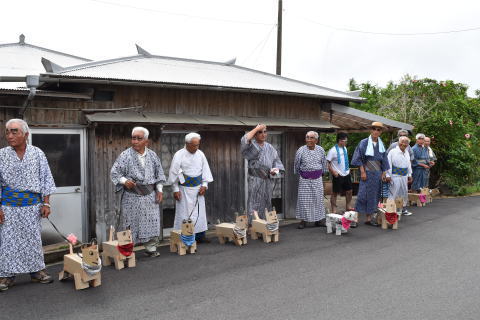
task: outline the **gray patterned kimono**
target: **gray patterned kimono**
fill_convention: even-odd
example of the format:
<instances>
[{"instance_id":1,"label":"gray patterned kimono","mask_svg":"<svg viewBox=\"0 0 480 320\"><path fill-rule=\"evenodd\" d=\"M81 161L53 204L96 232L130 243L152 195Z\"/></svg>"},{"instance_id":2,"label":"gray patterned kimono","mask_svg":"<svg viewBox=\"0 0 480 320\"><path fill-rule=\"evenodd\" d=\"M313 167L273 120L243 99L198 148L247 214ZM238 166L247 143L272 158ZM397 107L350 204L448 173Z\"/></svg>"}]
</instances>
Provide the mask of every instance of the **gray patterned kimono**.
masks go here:
<instances>
[{"instance_id":1,"label":"gray patterned kimono","mask_svg":"<svg viewBox=\"0 0 480 320\"><path fill-rule=\"evenodd\" d=\"M10 277L16 274L36 272L45 268L41 237L41 217L40 210L42 205L41 202L34 205L19 207L1 205L5 216L4 224L0 224L0 277ZM8 187L18 190L39 193L42 198L55 192L55 185L45 154L35 146L27 145L26 151L21 161L12 147L0 148L0 181L2 189Z\"/></svg>"},{"instance_id":2,"label":"gray patterned kimono","mask_svg":"<svg viewBox=\"0 0 480 320\"><path fill-rule=\"evenodd\" d=\"M272 206L271 202L274 185L274 180L267 174L271 169L276 168L283 172L285 170L276 150L272 145L266 142L261 146L253 139L249 142L246 137L246 135L244 135L241 140L241 152L243 157L248 160L248 167L249 171L248 178L248 206L247 210L250 216L252 215L254 210L258 212L260 217L264 218L265 209L272 210ZM253 171L265 173L263 175L253 174L255 172Z\"/></svg>"},{"instance_id":3,"label":"gray patterned kimono","mask_svg":"<svg viewBox=\"0 0 480 320\"><path fill-rule=\"evenodd\" d=\"M324 198L324 194L322 177L315 179L303 178L300 174L298 191L298 197L296 209L296 218L308 222L315 222L325 218ZM295 174L299 174L302 172L309 172L321 170L324 172L327 170L326 158L324 149L317 144L314 149L310 150L307 146L303 146L298 149L295 157L294 170Z\"/></svg>"},{"instance_id":4,"label":"gray patterned kimono","mask_svg":"<svg viewBox=\"0 0 480 320\"><path fill-rule=\"evenodd\" d=\"M160 206L155 201L155 191L147 195L141 195L129 192L122 191L121 212L122 210L120 225L121 231L130 226L134 243L145 243L160 234ZM121 182L122 177L139 184L148 185L154 185L165 182L165 177L161 162L156 153L146 147L145 166L143 167L138 158L138 152L131 148L122 152L115 162L111 170L111 180L117 186L117 190L123 189Z\"/></svg>"}]
</instances>

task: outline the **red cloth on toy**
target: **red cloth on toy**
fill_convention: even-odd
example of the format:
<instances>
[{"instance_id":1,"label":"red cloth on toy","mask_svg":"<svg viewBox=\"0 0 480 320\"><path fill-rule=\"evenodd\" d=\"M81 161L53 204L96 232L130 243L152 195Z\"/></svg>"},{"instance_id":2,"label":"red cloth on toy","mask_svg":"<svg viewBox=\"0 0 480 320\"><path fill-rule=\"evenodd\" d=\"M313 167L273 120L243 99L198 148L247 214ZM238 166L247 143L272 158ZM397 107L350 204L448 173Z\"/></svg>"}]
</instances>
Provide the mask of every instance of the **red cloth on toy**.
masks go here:
<instances>
[{"instance_id":1,"label":"red cloth on toy","mask_svg":"<svg viewBox=\"0 0 480 320\"><path fill-rule=\"evenodd\" d=\"M351 221L347 219L344 217L343 216L341 220L342 223L342 227L346 230L348 230L350 227Z\"/></svg>"},{"instance_id":2,"label":"red cloth on toy","mask_svg":"<svg viewBox=\"0 0 480 320\"><path fill-rule=\"evenodd\" d=\"M419 197L420 202L422 203L426 203L426 195L422 194L420 194Z\"/></svg>"},{"instance_id":3,"label":"red cloth on toy","mask_svg":"<svg viewBox=\"0 0 480 320\"><path fill-rule=\"evenodd\" d=\"M385 217L388 223L393 225L394 224L398 221L398 216L396 212L391 213L387 212L385 212Z\"/></svg>"},{"instance_id":4,"label":"red cloth on toy","mask_svg":"<svg viewBox=\"0 0 480 320\"><path fill-rule=\"evenodd\" d=\"M132 254L134 245L133 242L125 245L117 245L117 248L119 252L123 255L127 257L131 255Z\"/></svg>"}]
</instances>

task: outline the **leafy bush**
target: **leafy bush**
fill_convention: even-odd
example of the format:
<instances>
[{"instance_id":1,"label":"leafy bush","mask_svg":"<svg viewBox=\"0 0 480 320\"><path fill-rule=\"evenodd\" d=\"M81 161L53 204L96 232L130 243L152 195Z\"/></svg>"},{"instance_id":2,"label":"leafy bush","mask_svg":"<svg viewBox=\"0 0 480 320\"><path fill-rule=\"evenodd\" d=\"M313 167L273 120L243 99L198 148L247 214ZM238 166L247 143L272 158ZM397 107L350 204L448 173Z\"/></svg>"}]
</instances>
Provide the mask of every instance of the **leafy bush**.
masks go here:
<instances>
[{"instance_id":1,"label":"leafy bush","mask_svg":"<svg viewBox=\"0 0 480 320\"><path fill-rule=\"evenodd\" d=\"M350 83L350 90L362 90L361 96L367 99L367 103L361 104L352 103L352 107L377 114L392 119L412 124L415 128L415 133L423 133L432 138L431 146L437 156L438 160L431 172L431 186L445 185L455 194L465 194L477 188L480 178L480 90L476 92L476 97L472 98L467 96L467 86L453 81L438 81L431 79L419 79L406 75L397 83L391 82L384 88L368 83L358 84L352 79ZM350 141L350 146L354 146L355 134Z\"/></svg>"}]
</instances>

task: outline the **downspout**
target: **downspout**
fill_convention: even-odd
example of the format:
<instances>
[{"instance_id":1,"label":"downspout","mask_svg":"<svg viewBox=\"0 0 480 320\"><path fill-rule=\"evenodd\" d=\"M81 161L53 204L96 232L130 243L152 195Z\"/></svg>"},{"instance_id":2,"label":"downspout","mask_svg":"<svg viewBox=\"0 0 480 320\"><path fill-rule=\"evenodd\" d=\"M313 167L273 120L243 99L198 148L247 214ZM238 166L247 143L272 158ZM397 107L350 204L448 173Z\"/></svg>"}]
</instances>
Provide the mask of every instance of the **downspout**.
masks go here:
<instances>
[{"instance_id":1,"label":"downspout","mask_svg":"<svg viewBox=\"0 0 480 320\"><path fill-rule=\"evenodd\" d=\"M36 94L36 90L39 85L39 76L37 75L27 75L25 80L26 82L27 87L30 90L28 96L24 102L21 110L19 113L19 118L23 119L25 113L31 102L34 98Z\"/></svg>"}]
</instances>

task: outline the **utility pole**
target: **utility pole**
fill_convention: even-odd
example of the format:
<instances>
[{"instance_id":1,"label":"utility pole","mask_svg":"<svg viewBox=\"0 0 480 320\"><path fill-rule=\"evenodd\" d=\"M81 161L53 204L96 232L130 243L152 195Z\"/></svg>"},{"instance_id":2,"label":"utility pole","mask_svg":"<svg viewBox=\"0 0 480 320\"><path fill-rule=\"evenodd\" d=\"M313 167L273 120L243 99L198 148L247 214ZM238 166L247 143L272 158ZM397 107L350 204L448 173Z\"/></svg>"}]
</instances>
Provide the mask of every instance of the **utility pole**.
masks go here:
<instances>
[{"instance_id":1,"label":"utility pole","mask_svg":"<svg viewBox=\"0 0 480 320\"><path fill-rule=\"evenodd\" d=\"M277 33L277 46L276 73L277 75L281 75L281 68L282 40L282 15L283 5L282 0L278 0L278 12Z\"/></svg>"}]
</instances>

